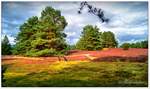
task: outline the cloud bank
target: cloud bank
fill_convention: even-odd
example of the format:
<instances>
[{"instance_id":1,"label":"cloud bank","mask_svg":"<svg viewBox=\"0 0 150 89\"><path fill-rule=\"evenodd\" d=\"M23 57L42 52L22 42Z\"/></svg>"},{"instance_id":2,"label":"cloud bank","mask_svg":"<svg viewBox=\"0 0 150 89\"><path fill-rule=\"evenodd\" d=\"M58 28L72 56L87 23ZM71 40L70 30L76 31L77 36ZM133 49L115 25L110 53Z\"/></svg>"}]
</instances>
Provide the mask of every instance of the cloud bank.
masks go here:
<instances>
[{"instance_id":1,"label":"cloud bank","mask_svg":"<svg viewBox=\"0 0 150 89\"><path fill-rule=\"evenodd\" d=\"M75 44L79 39L84 26L89 25L87 24L96 25L100 28L101 31L113 31L116 36L116 38L120 44L124 42L133 42L147 39L148 37L148 3L146 2L89 2L89 4L93 5L98 8L102 8L104 11L106 15L110 20L110 22L108 23L101 23L101 22L96 16L89 14L88 14L86 9L84 9L82 14L78 14L77 12L79 8L80 2L2 2L2 36L7 35L9 39L11 44L15 44L14 40L16 36L19 31L19 26L25 22L29 17L36 16L40 16L41 11L47 6L51 6L56 9L60 10L62 15L63 15L68 23L68 24L65 29L65 33L67 34L66 42L70 44Z\"/></svg>"}]
</instances>

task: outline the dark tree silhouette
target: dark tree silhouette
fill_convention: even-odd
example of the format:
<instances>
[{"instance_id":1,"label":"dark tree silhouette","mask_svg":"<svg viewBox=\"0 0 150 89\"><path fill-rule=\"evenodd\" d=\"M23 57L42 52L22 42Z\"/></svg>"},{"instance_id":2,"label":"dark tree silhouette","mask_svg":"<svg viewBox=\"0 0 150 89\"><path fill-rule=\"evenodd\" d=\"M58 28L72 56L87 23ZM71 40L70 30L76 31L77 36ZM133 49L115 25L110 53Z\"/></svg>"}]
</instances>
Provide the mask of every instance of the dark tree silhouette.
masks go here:
<instances>
[{"instance_id":1,"label":"dark tree silhouette","mask_svg":"<svg viewBox=\"0 0 150 89\"><path fill-rule=\"evenodd\" d=\"M11 43L10 45L9 40L7 36L5 35L3 40L2 41L2 55L10 55L11 53Z\"/></svg>"},{"instance_id":2,"label":"dark tree silhouette","mask_svg":"<svg viewBox=\"0 0 150 89\"><path fill-rule=\"evenodd\" d=\"M105 19L104 12L102 9L98 8L95 7L89 4L85 1L86 2L81 2L80 7L78 13L81 14L84 7L87 7L88 9L88 13L90 13L95 15L103 22L101 23L105 22L109 22L109 20L110 19L106 18Z\"/></svg>"}]
</instances>

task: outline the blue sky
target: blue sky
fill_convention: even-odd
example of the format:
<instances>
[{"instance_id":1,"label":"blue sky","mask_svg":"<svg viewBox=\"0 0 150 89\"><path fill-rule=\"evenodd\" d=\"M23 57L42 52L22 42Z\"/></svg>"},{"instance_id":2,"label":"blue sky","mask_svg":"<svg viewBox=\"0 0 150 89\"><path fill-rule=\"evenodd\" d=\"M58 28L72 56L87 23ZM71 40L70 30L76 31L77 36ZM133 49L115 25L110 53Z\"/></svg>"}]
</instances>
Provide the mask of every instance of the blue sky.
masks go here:
<instances>
[{"instance_id":1,"label":"blue sky","mask_svg":"<svg viewBox=\"0 0 150 89\"><path fill-rule=\"evenodd\" d=\"M78 14L77 12L79 8L80 2L3 2L2 5L2 18L1 16L2 22L2 39L4 35L7 35L9 39L11 44L15 44L14 40L17 35L19 31L19 26L25 22L29 17L36 16L40 16L41 11L47 6L51 6L56 9L60 10L62 15L63 15L68 23L64 31L67 35L66 41L70 44L75 44L79 39L84 26L88 25L89 24L98 26L100 29L100 31L112 31L116 36L117 41L121 44L121 43L126 42L134 42L144 40L148 38L148 3L146 2L90 2L88 3L95 6L95 7L103 9L106 15L110 20L110 22L108 23L101 23L99 19L95 16L88 14L86 9L84 9L82 14Z\"/></svg>"}]
</instances>

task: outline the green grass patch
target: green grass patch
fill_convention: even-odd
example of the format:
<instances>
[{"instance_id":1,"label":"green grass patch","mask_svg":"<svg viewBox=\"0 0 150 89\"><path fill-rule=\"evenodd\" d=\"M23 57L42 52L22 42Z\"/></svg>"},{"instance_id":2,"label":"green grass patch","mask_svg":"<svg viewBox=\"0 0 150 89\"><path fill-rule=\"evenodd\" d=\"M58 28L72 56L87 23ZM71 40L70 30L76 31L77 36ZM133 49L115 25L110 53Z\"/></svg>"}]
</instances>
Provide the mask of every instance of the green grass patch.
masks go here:
<instances>
[{"instance_id":1,"label":"green grass patch","mask_svg":"<svg viewBox=\"0 0 150 89\"><path fill-rule=\"evenodd\" d=\"M147 63L121 62L83 62L77 61L79 62L60 62L49 64L23 64L19 65L17 62L8 66L6 70L3 74L4 75L3 79L6 80L2 82L2 86L9 87L62 87L89 87L119 87L123 86L128 87L138 87L136 86L144 87L148 86L148 69L147 71L148 66ZM5 64L2 65L5 66Z\"/></svg>"}]
</instances>

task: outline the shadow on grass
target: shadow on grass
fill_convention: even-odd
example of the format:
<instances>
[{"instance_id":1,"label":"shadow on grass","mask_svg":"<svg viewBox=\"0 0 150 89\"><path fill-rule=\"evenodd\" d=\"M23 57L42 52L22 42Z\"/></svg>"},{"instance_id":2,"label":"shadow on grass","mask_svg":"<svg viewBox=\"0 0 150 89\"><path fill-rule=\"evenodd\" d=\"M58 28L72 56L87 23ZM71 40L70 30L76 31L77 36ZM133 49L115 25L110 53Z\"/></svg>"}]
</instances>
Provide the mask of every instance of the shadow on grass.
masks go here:
<instances>
[{"instance_id":1,"label":"shadow on grass","mask_svg":"<svg viewBox=\"0 0 150 89\"><path fill-rule=\"evenodd\" d=\"M102 61L115 62L119 61L122 62L144 62L148 61L148 56L142 55L140 55L136 57L129 57L115 56L103 57L97 58L91 61L95 62Z\"/></svg>"}]
</instances>

